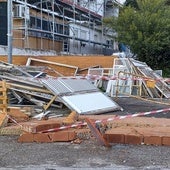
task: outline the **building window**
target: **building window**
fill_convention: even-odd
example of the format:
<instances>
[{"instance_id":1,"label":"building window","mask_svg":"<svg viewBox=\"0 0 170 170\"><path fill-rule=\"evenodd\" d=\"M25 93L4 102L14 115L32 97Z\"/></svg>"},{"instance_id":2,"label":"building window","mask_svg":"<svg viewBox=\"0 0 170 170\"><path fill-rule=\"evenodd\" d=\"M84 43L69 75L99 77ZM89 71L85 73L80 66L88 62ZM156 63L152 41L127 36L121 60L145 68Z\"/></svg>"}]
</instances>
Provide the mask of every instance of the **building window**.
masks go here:
<instances>
[{"instance_id":1,"label":"building window","mask_svg":"<svg viewBox=\"0 0 170 170\"><path fill-rule=\"evenodd\" d=\"M65 35L69 35L69 27L67 26L62 27L64 26L61 24L54 23L56 24L52 25L54 24L50 21L45 20L47 19L43 19L37 18L33 16L31 16L30 19L30 26L29 35L37 37L42 37L51 39L53 38L51 34L53 33L53 27L54 25L54 33L64 34ZM56 40L58 39L56 38L55 38ZM64 30L62 29L64 28Z\"/></svg>"}]
</instances>

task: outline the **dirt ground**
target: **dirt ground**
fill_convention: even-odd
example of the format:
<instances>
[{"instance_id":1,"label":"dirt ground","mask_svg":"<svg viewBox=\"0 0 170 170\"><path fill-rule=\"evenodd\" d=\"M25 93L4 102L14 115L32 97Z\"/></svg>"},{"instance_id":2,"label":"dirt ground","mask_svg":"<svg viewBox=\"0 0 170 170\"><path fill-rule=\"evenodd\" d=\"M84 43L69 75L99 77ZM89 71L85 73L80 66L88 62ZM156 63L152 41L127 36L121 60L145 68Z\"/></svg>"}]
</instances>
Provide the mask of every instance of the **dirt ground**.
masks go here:
<instances>
[{"instance_id":1,"label":"dirt ground","mask_svg":"<svg viewBox=\"0 0 170 170\"><path fill-rule=\"evenodd\" d=\"M41 143L24 143L22 144L17 142L17 136L0 136L0 170L35 170L56 170L60 169L65 170L70 169L75 170L73 169L80 170L78 169L89 170L132 170L170 170L170 147L160 146L134 145L113 144L111 148L107 148L99 145L95 139L86 140L79 144L73 144L69 142ZM145 112L149 111L162 109L170 107L170 105L163 104L159 104L155 102L143 101L139 99L126 97L127 98L121 98L113 99L125 110L121 111L115 111L111 114L123 115L132 114L140 112ZM165 113L160 113L148 116L163 118L170 118L170 111ZM165 99L164 102L170 104L170 100ZM155 101L160 102L160 99Z\"/></svg>"}]
</instances>

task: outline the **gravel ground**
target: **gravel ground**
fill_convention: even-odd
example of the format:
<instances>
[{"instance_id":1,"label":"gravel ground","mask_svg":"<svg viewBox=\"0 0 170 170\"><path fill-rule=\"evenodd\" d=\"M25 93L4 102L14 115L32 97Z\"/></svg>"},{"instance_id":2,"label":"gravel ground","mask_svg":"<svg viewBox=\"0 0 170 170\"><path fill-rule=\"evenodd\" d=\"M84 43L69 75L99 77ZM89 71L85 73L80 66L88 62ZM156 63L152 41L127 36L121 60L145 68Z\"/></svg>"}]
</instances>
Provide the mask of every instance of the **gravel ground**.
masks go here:
<instances>
[{"instance_id":1,"label":"gravel ground","mask_svg":"<svg viewBox=\"0 0 170 170\"><path fill-rule=\"evenodd\" d=\"M22 143L17 143L17 136L0 136L0 170L8 170L6 169L15 170L17 169L22 170L56 170L60 169L65 170L69 169L74 170L82 169L85 170L124 170L170 170L170 147L160 146L132 145L124 145L116 144L109 148L104 147L99 145L95 139L86 140L79 144L73 144L68 142L64 143L63 142L49 143ZM124 111L116 111L112 113L114 114L123 115L162 109L165 108L169 108L170 106L151 102L142 101L137 99L131 98L120 98L114 99L122 108L123 106ZM161 113L152 115L149 116L159 117L170 118L170 112L165 113ZM170 103L170 100L165 100L166 103Z\"/></svg>"}]
</instances>

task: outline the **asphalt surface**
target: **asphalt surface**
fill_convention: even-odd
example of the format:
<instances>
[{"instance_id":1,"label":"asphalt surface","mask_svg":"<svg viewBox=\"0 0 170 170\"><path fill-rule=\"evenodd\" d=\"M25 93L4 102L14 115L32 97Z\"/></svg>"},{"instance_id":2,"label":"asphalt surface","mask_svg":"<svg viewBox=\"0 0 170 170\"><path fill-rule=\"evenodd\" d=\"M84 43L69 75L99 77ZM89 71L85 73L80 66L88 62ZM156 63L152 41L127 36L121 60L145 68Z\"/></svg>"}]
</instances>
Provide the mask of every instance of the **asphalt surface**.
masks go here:
<instances>
[{"instance_id":1,"label":"asphalt surface","mask_svg":"<svg viewBox=\"0 0 170 170\"><path fill-rule=\"evenodd\" d=\"M18 136L0 136L0 170L56 170L60 169L65 170L77 170L81 169L86 170L140 170L170 170L170 147L160 146L134 145L113 144L111 148L107 148L103 146L100 146L94 138L88 140L84 140L81 144L73 144L69 142L41 143L18 143L17 140ZM158 104L158 103L139 100L134 98L119 98L114 100L125 110L121 111L116 111L112 114L124 115L136 113L162 109L169 108L170 105ZM170 118L170 111L165 113L160 113L148 116ZM164 102L170 104L170 100L164 100ZM155 101L160 102L159 99Z\"/></svg>"}]
</instances>

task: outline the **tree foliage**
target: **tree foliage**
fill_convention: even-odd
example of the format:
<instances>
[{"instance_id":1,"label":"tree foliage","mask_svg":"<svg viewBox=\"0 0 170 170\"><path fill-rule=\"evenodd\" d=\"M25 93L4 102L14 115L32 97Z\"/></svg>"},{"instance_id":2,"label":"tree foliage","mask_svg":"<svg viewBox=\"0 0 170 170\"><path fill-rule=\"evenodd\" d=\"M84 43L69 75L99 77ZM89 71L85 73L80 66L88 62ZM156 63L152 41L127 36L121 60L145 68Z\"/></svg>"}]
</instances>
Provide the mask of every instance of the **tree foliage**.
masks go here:
<instances>
[{"instance_id":1,"label":"tree foliage","mask_svg":"<svg viewBox=\"0 0 170 170\"><path fill-rule=\"evenodd\" d=\"M122 9L120 9L120 13L118 18L113 17L105 19L104 22L114 30L118 33L118 38L117 36L118 41L130 46L133 53L136 54L138 59L145 62L154 69L162 69L168 67L170 68L170 7L168 4L169 0L133 0L129 0Z\"/></svg>"},{"instance_id":2,"label":"tree foliage","mask_svg":"<svg viewBox=\"0 0 170 170\"><path fill-rule=\"evenodd\" d=\"M126 0L124 4L126 6L130 6L135 8L138 9L138 5L136 0Z\"/></svg>"}]
</instances>

